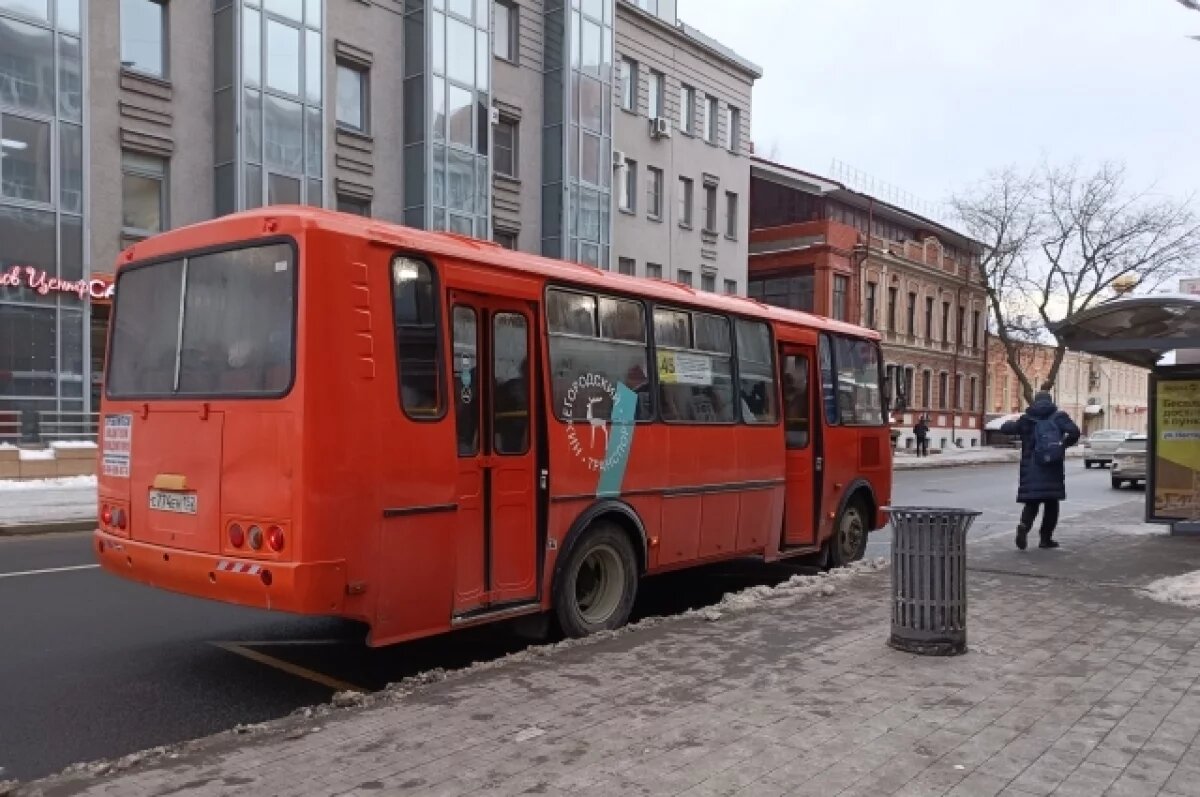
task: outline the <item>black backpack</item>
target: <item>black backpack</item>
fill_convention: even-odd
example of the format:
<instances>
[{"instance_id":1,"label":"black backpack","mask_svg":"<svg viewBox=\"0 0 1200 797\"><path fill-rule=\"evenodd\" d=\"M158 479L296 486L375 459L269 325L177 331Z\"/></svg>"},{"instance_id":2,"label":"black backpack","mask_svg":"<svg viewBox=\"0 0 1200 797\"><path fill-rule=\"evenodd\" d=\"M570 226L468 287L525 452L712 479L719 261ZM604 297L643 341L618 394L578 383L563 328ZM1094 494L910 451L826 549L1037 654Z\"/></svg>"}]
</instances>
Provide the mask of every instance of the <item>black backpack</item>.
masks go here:
<instances>
[{"instance_id":1,"label":"black backpack","mask_svg":"<svg viewBox=\"0 0 1200 797\"><path fill-rule=\"evenodd\" d=\"M1063 433L1053 417L1036 421L1034 429L1034 441L1033 456L1035 461L1043 465L1057 464L1065 461L1065 447L1063 443Z\"/></svg>"}]
</instances>

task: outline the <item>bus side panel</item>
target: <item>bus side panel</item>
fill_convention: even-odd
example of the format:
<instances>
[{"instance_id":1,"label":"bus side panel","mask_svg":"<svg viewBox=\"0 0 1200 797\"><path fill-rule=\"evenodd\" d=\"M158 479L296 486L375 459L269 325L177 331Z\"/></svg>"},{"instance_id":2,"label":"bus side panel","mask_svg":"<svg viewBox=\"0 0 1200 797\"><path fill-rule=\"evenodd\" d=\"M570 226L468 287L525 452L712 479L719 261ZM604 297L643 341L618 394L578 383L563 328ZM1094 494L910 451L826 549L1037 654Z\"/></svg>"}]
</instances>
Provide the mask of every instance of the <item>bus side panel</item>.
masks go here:
<instances>
[{"instance_id":1,"label":"bus side panel","mask_svg":"<svg viewBox=\"0 0 1200 797\"><path fill-rule=\"evenodd\" d=\"M753 485L740 493L740 504L737 545L738 552L749 553L764 552L770 554L777 549L783 522L785 490L782 482L785 468L782 432L782 426L740 426L737 431L736 460L739 478Z\"/></svg>"}]
</instances>

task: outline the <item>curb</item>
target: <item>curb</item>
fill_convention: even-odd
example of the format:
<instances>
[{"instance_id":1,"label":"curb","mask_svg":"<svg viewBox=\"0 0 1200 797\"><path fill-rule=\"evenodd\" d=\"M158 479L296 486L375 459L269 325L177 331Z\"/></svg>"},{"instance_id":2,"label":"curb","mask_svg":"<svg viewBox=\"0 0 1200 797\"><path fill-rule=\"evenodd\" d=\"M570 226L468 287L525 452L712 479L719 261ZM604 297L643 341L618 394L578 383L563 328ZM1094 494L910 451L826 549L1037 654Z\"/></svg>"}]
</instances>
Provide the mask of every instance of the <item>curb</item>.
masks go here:
<instances>
[{"instance_id":1,"label":"curb","mask_svg":"<svg viewBox=\"0 0 1200 797\"><path fill-rule=\"evenodd\" d=\"M0 537L14 537L92 531L96 529L98 522L94 519L44 522L0 525Z\"/></svg>"}]
</instances>

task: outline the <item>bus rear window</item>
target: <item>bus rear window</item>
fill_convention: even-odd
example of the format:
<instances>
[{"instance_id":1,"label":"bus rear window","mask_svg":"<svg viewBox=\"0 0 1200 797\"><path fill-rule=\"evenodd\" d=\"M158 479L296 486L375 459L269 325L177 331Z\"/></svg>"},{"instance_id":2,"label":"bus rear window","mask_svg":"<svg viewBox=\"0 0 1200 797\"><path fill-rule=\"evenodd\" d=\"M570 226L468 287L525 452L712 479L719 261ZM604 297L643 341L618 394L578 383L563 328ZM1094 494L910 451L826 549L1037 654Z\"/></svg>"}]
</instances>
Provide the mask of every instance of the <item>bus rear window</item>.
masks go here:
<instances>
[{"instance_id":1,"label":"bus rear window","mask_svg":"<svg viewBox=\"0 0 1200 797\"><path fill-rule=\"evenodd\" d=\"M138 267L119 274L107 390L111 398L158 397L217 397L282 395L290 386L293 369L295 294L294 254L290 244L277 244L223 251Z\"/></svg>"}]
</instances>

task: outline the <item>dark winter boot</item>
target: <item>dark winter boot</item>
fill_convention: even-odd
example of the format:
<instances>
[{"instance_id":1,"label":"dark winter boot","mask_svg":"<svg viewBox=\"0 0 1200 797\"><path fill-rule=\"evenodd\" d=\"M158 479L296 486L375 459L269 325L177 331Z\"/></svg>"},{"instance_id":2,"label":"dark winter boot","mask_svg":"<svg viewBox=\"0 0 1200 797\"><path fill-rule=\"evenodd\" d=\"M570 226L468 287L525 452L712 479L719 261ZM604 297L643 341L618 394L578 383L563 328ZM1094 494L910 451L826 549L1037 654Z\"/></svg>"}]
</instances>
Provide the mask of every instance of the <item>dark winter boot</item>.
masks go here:
<instances>
[{"instance_id":1,"label":"dark winter boot","mask_svg":"<svg viewBox=\"0 0 1200 797\"><path fill-rule=\"evenodd\" d=\"M1020 523L1017 528L1016 538L1015 542L1018 549L1024 551L1027 547L1027 538L1029 531L1029 526L1023 523Z\"/></svg>"},{"instance_id":2,"label":"dark winter boot","mask_svg":"<svg viewBox=\"0 0 1200 797\"><path fill-rule=\"evenodd\" d=\"M1059 543L1052 539L1051 537L1043 536L1040 541L1039 546L1040 549L1057 549L1060 547Z\"/></svg>"}]
</instances>

